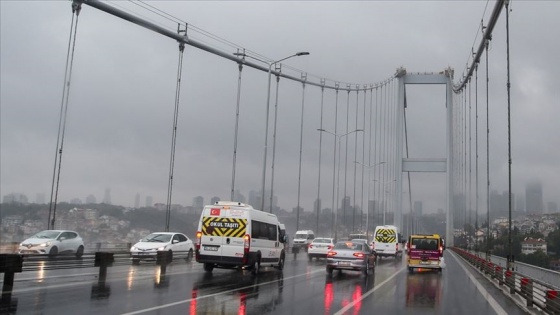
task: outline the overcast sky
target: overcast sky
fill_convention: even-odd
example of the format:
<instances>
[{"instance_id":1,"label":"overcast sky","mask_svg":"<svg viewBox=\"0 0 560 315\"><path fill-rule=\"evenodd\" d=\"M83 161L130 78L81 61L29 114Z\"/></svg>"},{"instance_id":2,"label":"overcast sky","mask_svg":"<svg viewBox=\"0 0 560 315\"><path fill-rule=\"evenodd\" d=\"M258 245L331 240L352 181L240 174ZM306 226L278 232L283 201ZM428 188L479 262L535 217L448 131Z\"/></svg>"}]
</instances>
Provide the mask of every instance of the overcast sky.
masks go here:
<instances>
[{"instance_id":1,"label":"overcast sky","mask_svg":"<svg viewBox=\"0 0 560 315\"><path fill-rule=\"evenodd\" d=\"M284 64L308 72L310 80L325 79L371 85L391 77L401 65L411 72L439 72L448 67L455 68L455 82L465 70L471 50L478 47L480 19L487 21L495 2L475 1L354 1L263 2L257 1L160 1L148 3L199 28L275 61L299 51L308 51L312 54L291 59ZM153 197L154 202L166 202L179 45L175 41L85 5L80 14L60 180L59 200L83 199L91 193L101 202L105 189L111 189L112 203L132 207L136 194ZM70 1L0 1L0 90L0 132L1 194L24 193L34 202L36 194L50 194L65 64L71 18ZM545 202L560 202L560 91L555 80L560 72L560 1L513 1L510 22L513 192L522 196L527 182L542 181ZM173 203L190 205L194 196L230 198L238 70L236 63L189 46L185 49L176 151ZM261 187L267 81L266 73L245 67L242 79L236 186L244 195ZM297 205L297 194L302 83L280 80L276 166L274 189L282 208L291 209ZM505 15L502 11L490 47L490 172L491 190L506 191L508 180ZM444 87L407 87L409 143L411 157L445 157L445 102ZM309 212L317 195L321 90L307 85L305 98L301 192L301 206ZM412 174L412 199L423 201L426 213L445 206L445 177L441 174ZM485 93L483 67L479 72L479 132L480 204L485 206L486 168ZM324 135L321 192L324 207L331 207L333 136ZM334 131L335 92L326 89L324 96L324 129ZM110 4L138 13L173 30L178 26L133 4L119 1ZM189 37L230 53L236 50L189 29ZM353 146L351 142L348 195L353 196ZM269 137L267 186L270 190L271 141ZM346 104L345 91L339 98L339 116ZM474 127L471 147L474 156ZM355 92L350 102L356 104Z\"/></svg>"}]
</instances>

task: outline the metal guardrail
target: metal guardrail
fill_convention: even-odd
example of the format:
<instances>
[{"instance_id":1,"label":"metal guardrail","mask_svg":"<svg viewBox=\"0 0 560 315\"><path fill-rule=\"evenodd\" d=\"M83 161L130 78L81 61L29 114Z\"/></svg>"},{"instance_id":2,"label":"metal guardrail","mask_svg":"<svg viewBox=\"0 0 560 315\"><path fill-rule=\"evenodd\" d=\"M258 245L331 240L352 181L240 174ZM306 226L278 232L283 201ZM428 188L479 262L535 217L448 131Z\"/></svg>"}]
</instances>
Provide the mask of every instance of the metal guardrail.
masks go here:
<instances>
[{"instance_id":1,"label":"metal guardrail","mask_svg":"<svg viewBox=\"0 0 560 315\"><path fill-rule=\"evenodd\" d=\"M517 294L525 300L527 307L536 307L547 314L560 314L560 298L558 295L560 288L540 280L518 271L508 270L494 260L489 260L467 251L457 248L452 248L452 250L461 256L468 262L483 273L495 281L512 295Z\"/></svg>"}]
</instances>

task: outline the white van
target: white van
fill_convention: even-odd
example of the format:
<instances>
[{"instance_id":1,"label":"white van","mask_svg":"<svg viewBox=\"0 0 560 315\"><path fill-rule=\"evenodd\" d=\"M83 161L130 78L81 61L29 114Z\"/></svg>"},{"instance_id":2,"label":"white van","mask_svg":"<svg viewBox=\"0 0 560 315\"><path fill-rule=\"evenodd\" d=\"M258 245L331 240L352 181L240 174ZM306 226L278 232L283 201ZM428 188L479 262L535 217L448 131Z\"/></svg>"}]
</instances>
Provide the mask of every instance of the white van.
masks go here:
<instances>
[{"instance_id":1,"label":"white van","mask_svg":"<svg viewBox=\"0 0 560 315\"><path fill-rule=\"evenodd\" d=\"M197 262L204 264L205 271L210 272L215 268L229 268L242 267L250 269L253 274L257 274L262 266L273 266L282 271L285 259L284 245L285 236L276 215L254 209L249 205L237 202L219 201L212 205L205 206L201 214L196 237L195 253Z\"/></svg>"},{"instance_id":2,"label":"white van","mask_svg":"<svg viewBox=\"0 0 560 315\"><path fill-rule=\"evenodd\" d=\"M294 253L298 253L300 249L303 249L306 253L309 245L313 240L315 238L314 233L312 230L301 230L296 232L294 237L293 240L293 246L292 250Z\"/></svg>"},{"instance_id":3,"label":"white van","mask_svg":"<svg viewBox=\"0 0 560 315\"><path fill-rule=\"evenodd\" d=\"M382 225L375 228L373 243L373 248L376 253L376 257L382 257L386 256L395 257L402 257L402 247L400 243L402 237L397 227L393 225Z\"/></svg>"}]
</instances>

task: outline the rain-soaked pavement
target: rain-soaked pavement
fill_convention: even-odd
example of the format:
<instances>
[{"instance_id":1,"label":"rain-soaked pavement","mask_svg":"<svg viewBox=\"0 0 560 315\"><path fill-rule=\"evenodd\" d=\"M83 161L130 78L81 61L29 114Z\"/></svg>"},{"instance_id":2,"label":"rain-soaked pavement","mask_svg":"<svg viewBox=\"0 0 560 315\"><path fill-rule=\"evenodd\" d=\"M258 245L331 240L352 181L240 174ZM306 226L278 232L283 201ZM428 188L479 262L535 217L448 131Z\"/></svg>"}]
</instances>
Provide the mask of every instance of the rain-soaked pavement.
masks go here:
<instances>
[{"instance_id":1,"label":"rain-soaked pavement","mask_svg":"<svg viewBox=\"0 0 560 315\"><path fill-rule=\"evenodd\" d=\"M175 261L168 266L164 275L154 262L143 262L139 265L118 265L108 268L106 282L98 281L99 268L65 269L49 270L45 261L45 268L16 274L13 293L9 301L3 300L4 307L2 313L13 314L263 314L370 314L374 312L380 314L523 314L522 310L518 308L491 284L484 280L480 280L483 287L493 298L487 299L469 278L468 274L477 279L481 277L449 251L445 251L446 269L441 273L429 271L409 274L406 268L406 259L400 260L386 258L378 262L374 275L365 276L358 272L346 271L327 276L323 260L309 262L305 254L299 254L297 259L289 255L282 273L274 268L263 268L258 276L254 276L248 271L213 269L212 274L205 274L201 264Z\"/></svg>"}]
</instances>

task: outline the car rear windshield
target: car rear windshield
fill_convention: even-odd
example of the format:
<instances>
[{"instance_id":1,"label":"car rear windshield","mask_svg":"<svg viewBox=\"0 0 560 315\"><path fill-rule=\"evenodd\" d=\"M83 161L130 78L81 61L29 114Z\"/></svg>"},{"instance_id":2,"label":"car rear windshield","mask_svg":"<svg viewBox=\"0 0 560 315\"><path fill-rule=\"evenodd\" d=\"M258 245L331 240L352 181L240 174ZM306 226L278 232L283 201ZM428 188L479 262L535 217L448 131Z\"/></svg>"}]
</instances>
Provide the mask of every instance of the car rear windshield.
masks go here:
<instances>
[{"instance_id":1,"label":"car rear windshield","mask_svg":"<svg viewBox=\"0 0 560 315\"><path fill-rule=\"evenodd\" d=\"M361 244L350 242L342 242L335 244L335 245L334 249L345 250L353 250L362 251L363 249L363 244Z\"/></svg>"},{"instance_id":2,"label":"car rear windshield","mask_svg":"<svg viewBox=\"0 0 560 315\"><path fill-rule=\"evenodd\" d=\"M412 241L413 248L419 250L438 250L438 240L436 239L417 238L413 238Z\"/></svg>"},{"instance_id":3,"label":"car rear windshield","mask_svg":"<svg viewBox=\"0 0 560 315\"><path fill-rule=\"evenodd\" d=\"M313 243L331 243L331 240L330 239L322 238L317 238L313 240Z\"/></svg>"}]
</instances>

